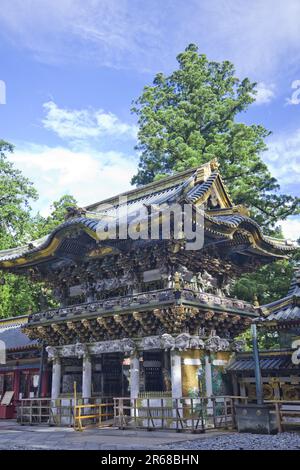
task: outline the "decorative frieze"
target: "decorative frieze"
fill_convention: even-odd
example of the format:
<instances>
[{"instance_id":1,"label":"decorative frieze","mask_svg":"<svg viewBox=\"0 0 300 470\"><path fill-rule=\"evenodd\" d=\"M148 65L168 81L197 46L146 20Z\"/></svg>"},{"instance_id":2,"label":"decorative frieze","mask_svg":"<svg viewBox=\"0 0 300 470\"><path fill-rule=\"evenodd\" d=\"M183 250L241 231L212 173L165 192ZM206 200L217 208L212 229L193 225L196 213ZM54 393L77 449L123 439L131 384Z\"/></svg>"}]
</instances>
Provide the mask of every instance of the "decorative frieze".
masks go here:
<instances>
[{"instance_id":1,"label":"decorative frieze","mask_svg":"<svg viewBox=\"0 0 300 470\"><path fill-rule=\"evenodd\" d=\"M214 335L205 342L199 336L183 333L175 337L169 334L164 334L160 336L151 336L133 340L129 338L124 338L120 340L113 340L88 343L78 343L62 346L55 347L49 346L46 349L48 353L49 360L54 360L60 357L85 357L91 355L96 355L119 352L129 356L133 354L137 351L160 350L172 350L183 351L193 349L197 349L201 350L205 349L213 352L220 351L226 351L230 349L230 345L227 340ZM234 344L231 349L239 347L239 344Z\"/></svg>"},{"instance_id":2,"label":"decorative frieze","mask_svg":"<svg viewBox=\"0 0 300 470\"><path fill-rule=\"evenodd\" d=\"M230 350L230 345L228 340L221 338L218 336L212 336L206 340L205 343L205 349L211 352L223 351L227 351Z\"/></svg>"}]
</instances>

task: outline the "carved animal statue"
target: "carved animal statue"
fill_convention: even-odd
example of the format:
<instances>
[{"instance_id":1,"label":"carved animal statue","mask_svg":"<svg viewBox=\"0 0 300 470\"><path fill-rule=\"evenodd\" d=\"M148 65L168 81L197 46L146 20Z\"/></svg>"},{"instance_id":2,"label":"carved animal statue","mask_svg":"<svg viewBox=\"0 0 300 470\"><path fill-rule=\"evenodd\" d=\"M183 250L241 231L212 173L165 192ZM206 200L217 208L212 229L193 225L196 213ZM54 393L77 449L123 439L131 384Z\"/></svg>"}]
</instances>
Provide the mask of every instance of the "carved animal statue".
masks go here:
<instances>
[{"instance_id":1,"label":"carved animal statue","mask_svg":"<svg viewBox=\"0 0 300 470\"><path fill-rule=\"evenodd\" d=\"M136 345L132 339L128 338L123 338L125 339L120 340L121 346L123 352L127 352L131 354L136 350Z\"/></svg>"},{"instance_id":2,"label":"carved animal statue","mask_svg":"<svg viewBox=\"0 0 300 470\"><path fill-rule=\"evenodd\" d=\"M205 343L205 348L212 352L223 351L229 350L229 342L225 339L221 338L218 336L211 336Z\"/></svg>"},{"instance_id":3,"label":"carved animal statue","mask_svg":"<svg viewBox=\"0 0 300 470\"><path fill-rule=\"evenodd\" d=\"M88 354L88 349L86 344L78 343L76 343L75 350L75 354L79 357L83 357Z\"/></svg>"},{"instance_id":4,"label":"carved animal statue","mask_svg":"<svg viewBox=\"0 0 300 470\"><path fill-rule=\"evenodd\" d=\"M245 348L245 341L243 340L234 340L231 346L232 351L237 352L243 352Z\"/></svg>"},{"instance_id":5,"label":"carved animal statue","mask_svg":"<svg viewBox=\"0 0 300 470\"><path fill-rule=\"evenodd\" d=\"M48 358L51 360L52 360L58 357L58 353L57 349L51 346L47 346L46 349L46 350L48 354Z\"/></svg>"},{"instance_id":6,"label":"carved animal statue","mask_svg":"<svg viewBox=\"0 0 300 470\"><path fill-rule=\"evenodd\" d=\"M99 354L103 353L107 351L107 343L105 342L97 342L92 346L93 354Z\"/></svg>"},{"instance_id":7,"label":"carved animal statue","mask_svg":"<svg viewBox=\"0 0 300 470\"><path fill-rule=\"evenodd\" d=\"M212 275L211 275L205 270L202 275L203 287L204 291L207 292L213 292L217 286L216 285L216 281L213 277Z\"/></svg>"},{"instance_id":8,"label":"carved animal statue","mask_svg":"<svg viewBox=\"0 0 300 470\"><path fill-rule=\"evenodd\" d=\"M159 338L156 336L150 336L148 337L144 337L142 341L142 345L143 349L160 349L161 345L160 342L160 338Z\"/></svg>"},{"instance_id":9,"label":"carved animal statue","mask_svg":"<svg viewBox=\"0 0 300 470\"><path fill-rule=\"evenodd\" d=\"M227 351L231 348L230 347L229 341L224 338L221 338L220 341L220 351Z\"/></svg>"},{"instance_id":10,"label":"carved animal statue","mask_svg":"<svg viewBox=\"0 0 300 470\"><path fill-rule=\"evenodd\" d=\"M188 349L190 345L190 338L191 338L190 334L186 333L181 333L183 334L178 335L175 340L175 348L181 351Z\"/></svg>"},{"instance_id":11,"label":"carved animal statue","mask_svg":"<svg viewBox=\"0 0 300 470\"><path fill-rule=\"evenodd\" d=\"M205 346L204 341L197 336L191 336L190 339L190 348L193 349L204 349Z\"/></svg>"},{"instance_id":12,"label":"carved animal statue","mask_svg":"<svg viewBox=\"0 0 300 470\"><path fill-rule=\"evenodd\" d=\"M173 350L175 347L175 339L169 334L166 333L161 336L161 342L162 350L163 348L166 352L169 349Z\"/></svg>"}]
</instances>

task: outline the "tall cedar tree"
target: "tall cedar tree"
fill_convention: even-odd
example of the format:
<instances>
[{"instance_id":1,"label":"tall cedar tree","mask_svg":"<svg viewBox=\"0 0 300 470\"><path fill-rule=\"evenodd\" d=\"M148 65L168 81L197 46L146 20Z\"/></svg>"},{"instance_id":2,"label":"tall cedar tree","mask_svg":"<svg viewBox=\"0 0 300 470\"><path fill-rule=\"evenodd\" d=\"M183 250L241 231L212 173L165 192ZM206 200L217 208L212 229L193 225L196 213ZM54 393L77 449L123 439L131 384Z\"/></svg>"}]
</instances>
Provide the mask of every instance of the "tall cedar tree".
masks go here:
<instances>
[{"instance_id":1,"label":"tall cedar tree","mask_svg":"<svg viewBox=\"0 0 300 470\"><path fill-rule=\"evenodd\" d=\"M179 68L168 76L158 72L151 86L145 86L141 96L133 102L132 112L137 115L139 128L137 150L141 153L138 171L132 180L132 184L142 185L176 172L198 166L214 158L218 158L220 170L235 204L242 204L248 207L252 216L267 234L282 236L280 229L274 227L277 222L300 212L299 203L300 199L289 195L282 194L277 180L273 177L260 156L267 148L265 140L271 133L260 125L247 125L242 122L242 114L255 101L256 83L251 83L247 77L241 80L235 76L234 65L228 61L220 62L209 61L205 54L198 54L198 47L192 43L177 58ZM273 301L286 295L292 273L292 267L286 259L263 267L254 273L246 274L235 283L231 295L250 301L256 296L261 303ZM269 342L264 338L260 344L269 347Z\"/></svg>"},{"instance_id":2,"label":"tall cedar tree","mask_svg":"<svg viewBox=\"0 0 300 470\"><path fill-rule=\"evenodd\" d=\"M168 76L158 73L155 77L152 86L145 86L142 95L133 103L132 112L137 114L139 129L137 150L141 153L138 173L132 179L133 184L142 185L162 176L197 166L217 157L220 164L220 169L235 204L243 204L249 207L252 217L267 231L272 230L276 222L299 212L299 203L300 199L280 193L279 183L271 175L266 165L261 158L261 153L267 149L264 139L271 133L260 125L247 125L241 122L241 114L255 101L256 83L251 83L248 78L241 80L236 77L233 64L228 61L220 62L209 61L205 54L199 54L197 46L192 44L176 57L180 67Z\"/></svg>"}]
</instances>

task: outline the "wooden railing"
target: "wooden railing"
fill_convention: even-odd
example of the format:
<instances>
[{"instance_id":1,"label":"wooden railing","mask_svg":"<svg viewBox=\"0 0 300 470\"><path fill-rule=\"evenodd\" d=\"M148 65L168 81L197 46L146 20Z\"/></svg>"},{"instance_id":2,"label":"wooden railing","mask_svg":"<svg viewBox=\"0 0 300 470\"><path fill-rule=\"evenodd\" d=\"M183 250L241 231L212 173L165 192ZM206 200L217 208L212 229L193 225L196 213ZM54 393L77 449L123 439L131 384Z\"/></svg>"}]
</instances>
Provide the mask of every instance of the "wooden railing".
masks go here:
<instances>
[{"instance_id":1,"label":"wooden railing","mask_svg":"<svg viewBox=\"0 0 300 470\"><path fill-rule=\"evenodd\" d=\"M221 428L234 429L236 426L234 405L239 401L246 401L246 397L226 396L217 396L213 397L201 397L197 398L183 397L177 399L164 397L158 398L152 397L133 399L123 397L114 399L114 425L121 429L130 428L145 428L149 430L158 429L173 429L179 432L183 431L204 432L209 429Z\"/></svg>"},{"instance_id":2,"label":"wooden railing","mask_svg":"<svg viewBox=\"0 0 300 470\"><path fill-rule=\"evenodd\" d=\"M280 433L285 431L287 427L291 428L292 427L296 427L300 426L300 400L293 400L289 401L283 400L274 400L265 402L269 404L274 405L274 412L272 409L271 413L275 413L276 419L277 428Z\"/></svg>"},{"instance_id":3,"label":"wooden railing","mask_svg":"<svg viewBox=\"0 0 300 470\"><path fill-rule=\"evenodd\" d=\"M41 399L37 398L31 399L21 399L17 408L17 422L22 425L40 425L40 424L52 426L71 426L83 428L82 421L83 420L90 424L99 419L104 420L105 416L100 416L96 409L102 408L111 410L104 413L109 415L113 419L113 403L112 398L105 397L99 398L82 399L66 398L53 399ZM88 409L93 409L92 416L88 418L86 415ZM74 417L81 418L74 420Z\"/></svg>"}]
</instances>

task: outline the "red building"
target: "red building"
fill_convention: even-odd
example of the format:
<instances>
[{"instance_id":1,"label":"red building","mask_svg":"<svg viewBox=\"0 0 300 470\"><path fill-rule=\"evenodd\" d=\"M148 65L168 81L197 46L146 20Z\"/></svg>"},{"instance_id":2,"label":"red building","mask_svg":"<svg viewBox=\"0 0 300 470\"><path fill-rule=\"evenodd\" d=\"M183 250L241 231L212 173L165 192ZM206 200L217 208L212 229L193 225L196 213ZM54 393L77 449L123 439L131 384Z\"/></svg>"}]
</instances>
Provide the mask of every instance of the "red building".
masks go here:
<instances>
[{"instance_id":1,"label":"red building","mask_svg":"<svg viewBox=\"0 0 300 470\"><path fill-rule=\"evenodd\" d=\"M41 355L41 347L36 340L31 340L20 330L27 324L28 316L24 316L0 320L0 344L1 348L0 369L0 403L5 402L7 404L0 404L0 418L14 418L16 411L16 405L19 399L36 397L40 394L43 397L48 396L49 384L49 372L47 368L47 364L42 364ZM40 374L42 370L41 379L40 381Z\"/></svg>"}]
</instances>

